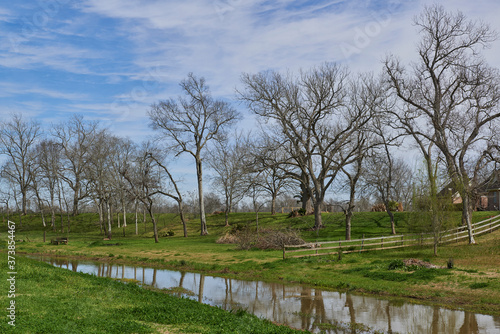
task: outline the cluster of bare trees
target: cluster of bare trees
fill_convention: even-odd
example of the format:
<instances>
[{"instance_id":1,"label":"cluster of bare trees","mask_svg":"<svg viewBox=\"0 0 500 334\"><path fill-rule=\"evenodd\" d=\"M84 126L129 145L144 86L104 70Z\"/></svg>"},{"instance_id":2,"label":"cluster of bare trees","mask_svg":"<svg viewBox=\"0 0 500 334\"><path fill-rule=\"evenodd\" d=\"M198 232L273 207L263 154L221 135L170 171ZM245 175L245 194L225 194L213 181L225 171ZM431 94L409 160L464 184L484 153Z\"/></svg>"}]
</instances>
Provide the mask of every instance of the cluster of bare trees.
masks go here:
<instances>
[{"instance_id":1,"label":"cluster of bare trees","mask_svg":"<svg viewBox=\"0 0 500 334\"><path fill-rule=\"evenodd\" d=\"M84 120L82 116L74 116L69 121L53 126L49 133L43 134L39 123L29 120L25 120L19 115L14 115L11 120L1 125L1 151L6 159L1 171L1 197L8 215L13 202L21 216L27 214L29 201L36 203L37 210L41 213L44 226L46 226L46 217L49 217L51 227L56 231L56 213L61 215L61 231L65 229L63 214L78 214L82 203L96 207L99 214L99 223L101 231L111 237L113 210L122 213L122 224L118 219L118 229L121 225L127 226L127 209L133 207L135 211L136 235L138 231L138 212L141 208L149 213L153 221L156 241L158 237L153 212L153 206L155 195L162 194L178 201L182 213L182 198L173 178L165 166L165 154L152 144L148 143L138 145L127 139L117 137L100 127L98 123ZM70 227L68 218L67 231Z\"/></svg>"},{"instance_id":2,"label":"cluster of bare trees","mask_svg":"<svg viewBox=\"0 0 500 334\"><path fill-rule=\"evenodd\" d=\"M28 197L33 195L41 212L49 212L54 229L56 209L78 214L81 201L94 203L100 215L100 227L111 236L111 213L114 208L122 213L125 226L127 208L134 207L137 222L138 206L148 212L153 222L156 242L158 237L153 211L158 197L164 196L175 201L187 234L183 211L185 195L166 163L181 155L190 156L196 165L200 234L207 234L204 197L204 168L210 168L212 185L223 198L227 225L230 211L244 198L248 199L257 215L266 201L271 203L271 212L276 213L276 199L283 194L295 194L305 210L314 213L316 229L323 227L321 212L328 194L340 191L349 196L341 206L346 215L346 238L350 240L351 220L357 197L368 194L384 204L392 223L392 233L396 233L392 211L394 201L410 205L414 188L408 156L401 152L402 143L416 147L425 166L428 184L429 211L437 213L437 197L441 183L451 181L463 199L463 223L471 227L471 215L481 181L499 162L500 79L498 70L488 66L481 56L481 49L493 41L495 35L486 24L468 21L462 13L449 13L437 5L427 8L414 20L421 34L417 60L405 67L396 56L387 56L382 75L354 74L346 67L329 62L296 74L271 71L242 75L242 85L236 96L260 121L260 130L252 133L236 132L232 129L241 118L240 113L225 100L213 98L204 79L191 74L180 83L184 96L159 102L149 110L150 124L157 135L155 141L139 144L112 135L95 123L76 116L65 123L53 126L49 136L44 136L38 123L15 116L0 127L0 152L8 159L2 168L2 201L8 205L14 200L20 211L26 214ZM439 228L437 219L432 222L435 232ZM469 242L475 243L471 230Z\"/></svg>"}]
</instances>

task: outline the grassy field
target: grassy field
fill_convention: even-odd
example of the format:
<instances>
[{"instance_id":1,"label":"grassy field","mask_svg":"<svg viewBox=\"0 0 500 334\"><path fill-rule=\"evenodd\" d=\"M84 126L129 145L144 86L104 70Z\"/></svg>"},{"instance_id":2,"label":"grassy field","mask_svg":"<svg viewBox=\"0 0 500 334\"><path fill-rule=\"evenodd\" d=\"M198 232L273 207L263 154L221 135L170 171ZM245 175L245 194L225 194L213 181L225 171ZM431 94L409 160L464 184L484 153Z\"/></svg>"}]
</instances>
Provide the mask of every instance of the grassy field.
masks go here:
<instances>
[{"instance_id":1,"label":"grassy field","mask_svg":"<svg viewBox=\"0 0 500 334\"><path fill-rule=\"evenodd\" d=\"M16 224L16 239L25 241L16 243L16 252L43 254L58 256L88 258L100 260L192 271L233 278L298 283L329 289L340 290L391 297L408 297L411 302L428 303L493 315L500 315L500 231L476 238L477 245L470 246L462 242L441 246L437 257L433 256L432 248L410 248L372 252L345 254L340 258L336 255L323 257L282 260L282 250L237 250L237 245L215 243L218 238L232 231L248 229L255 234L255 215L250 213L239 213L230 215L230 227L224 227L224 215L212 215L207 218L209 236L199 236L199 221L194 217L190 217L188 238L182 237L182 227L176 215L166 214L158 216L161 236L173 231L174 236L162 236L159 243L154 243L151 224L140 224L137 237L131 214L128 218L129 224L125 230L116 228L115 221L112 240L106 242L100 233L96 215L84 214L71 218L71 232L60 232L60 221L56 234L46 227L46 243L43 242L43 228L39 216L23 217L23 227L19 226L17 217L12 217ZM263 212L259 217L259 230L280 229L294 229L307 241L343 240L345 226L343 214L324 214L323 219L326 228L316 231L312 230L313 216L287 218L286 214L271 215ZM352 224L353 238L390 235L390 224L386 213L355 213ZM454 269L418 269L401 267L401 261L410 258L424 260L445 268L448 261L453 258ZM396 233L407 233L412 231L412 218L405 213L396 213ZM51 245L49 239L62 236L70 238L68 245ZM499 212L476 212L473 221L478 221L495 215ZM460 212L450 212L451 220L459 223Z\"/></svg>"},{"instance_id":2,"label":"grassy field","mask_svg":"<svg viewBox=\"0 0 500 334\"><path fill-rule=\"evenodd\" d=\"M171 296L167 294L140 288L134 284L124 284L108 278L101 278L57 268L37 261L19 257L17 263L16 289L18 293L15 299L15 327L8 324L7 317L3 316L4 320L0 322L0 333L21 333L25 334L36 333L62 334L77 333L205 333L297 333L301 332L260 319L242 310L226 311L190 300ZM7 280L1 279L0 286L1 291L8 291ZM3 306L9 303L7 295L2 293L0 299ZM6 261L1 261L0 268L4 273L8 271Z\"/></svg>"}]
</instances>

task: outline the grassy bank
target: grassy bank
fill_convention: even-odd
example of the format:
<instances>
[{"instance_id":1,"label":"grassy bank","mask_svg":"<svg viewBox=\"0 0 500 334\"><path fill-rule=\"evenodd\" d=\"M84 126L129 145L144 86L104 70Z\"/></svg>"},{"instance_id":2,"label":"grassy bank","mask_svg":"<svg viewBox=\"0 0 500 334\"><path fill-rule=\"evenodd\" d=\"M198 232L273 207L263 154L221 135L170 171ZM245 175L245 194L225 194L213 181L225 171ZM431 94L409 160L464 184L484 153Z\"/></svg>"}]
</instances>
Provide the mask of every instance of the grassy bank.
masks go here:
<instances>
[{"instance_id":1,"label":"grassy bank","mask_svg":"<svg viewBox=\"0 0 500 334\"><path fill-rule=\"evenodd\" d=\"M240 310L229 312L190 300L178 298L169 295L140 288L134 284L125 284L106 278L100 278L89 275L71 272L29 259L18 257L16 265L18 269L16 277L16 299L9 299L6 293L0 294L0 300L6 316L5 307L11 300L15 300L16 313L15 327L8 324L7 317L2 316L3 320L0 324L0 333L65 333L192 333L297 333L302 332L281 326L277 326ZM5 292L9 289L7 280L1 279L0 290ZM6 261L1 261L0 267L1 272L8 272Z\"/></svg>"},{"instance_id":2,"label":"grassy bank","mask_svg":"<svg viewBox=\"0 0 500 334\"><path fill-rule=\"evenodd\" d=\"M224 216L218 215L208 217L209 236L199 237L199 222L192 216L189 222L189 238L182 237L182 227L175 215L162 215L158 217L161 235L171 231L175 235L162 237L157 245L153 242L150 223L140 225L140 233L136 237L131 215L128 219L129 227L117 230L115 222L112 241L104 241L97 224L97 216L89 214L71 218L71 232L46 232L46 243L43 242L43 230L39 217L24 217L23 227L17 226L16 237L25 241L17 244L17 251L22 252L97 259L101 260L201 272L221 276L243 279L257 279L290 283L301 283L328 289L343 290L387 296L407 297L412 301L430 303L487 314L500 315L500 231L477 238L478 245L470 246L461 242L439 247L439 255L434 258L432 248L411 248L362 253L355 253L338 256L282 260L280 250L238 250L235 244L216 244L217 239L234 229L255 228L255 214L233 214L230 220L232 226L224 227ZM287 228L297 230L306 241L338 240L344 233L344 221L342 214L325 214L323 218L326 227L318 231L312 231L313 217L287 218L285 214L276 215L260 214L259 225L261 229ZM357 213L353 220L353 238L389 235L390 224L385 213ZM453 258L454 269L421 269L398 266L401 261L410 258L424 260L445 268L448 261ZM412 229L410 218L403 212L396 215L397 233L409 233ZM51 245L48 241L55 236L67 236L70 240L68 245ZM478 221L499 213L495 212L477 212L473 220ZM451 217L460 222L460 213L453 212Z\"/></svg>"}]
</instances>

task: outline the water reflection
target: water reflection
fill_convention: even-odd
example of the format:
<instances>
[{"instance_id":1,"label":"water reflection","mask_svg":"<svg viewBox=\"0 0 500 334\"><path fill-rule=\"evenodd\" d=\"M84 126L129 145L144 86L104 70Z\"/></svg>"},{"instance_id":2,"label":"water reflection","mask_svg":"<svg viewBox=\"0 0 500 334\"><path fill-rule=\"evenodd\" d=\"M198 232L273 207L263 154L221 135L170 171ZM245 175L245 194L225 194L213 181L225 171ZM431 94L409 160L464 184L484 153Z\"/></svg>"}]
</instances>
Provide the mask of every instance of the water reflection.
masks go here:
<instances>
[{"instance_id":1,"label":"water reflection","mask_svg":"<svg viewBox=\"0 0 500 334\"><path fill-rule=\"evenodd\" d=\"M201 302L228 310L242 308L258 316L296 328L317 332L323 330L327 333L360 333L355 331L357 326L348 326L352 324L361 324L375 330L390 333L468 333L483 333L500 334L500 317L496 317L460 311L455 311L437 307L412 304L344 293L320 290L303 286L287 286L279 284L254 281L244 281L210 276L194 273L179 272L161 269L133 267L106 263L91 263L68 260L40 258L52 265L70 270L92 274L101 277L105 277L136 280L143 284L162 289L176 288L177 295L197 300Z\"/></svg>"}]
</instances>

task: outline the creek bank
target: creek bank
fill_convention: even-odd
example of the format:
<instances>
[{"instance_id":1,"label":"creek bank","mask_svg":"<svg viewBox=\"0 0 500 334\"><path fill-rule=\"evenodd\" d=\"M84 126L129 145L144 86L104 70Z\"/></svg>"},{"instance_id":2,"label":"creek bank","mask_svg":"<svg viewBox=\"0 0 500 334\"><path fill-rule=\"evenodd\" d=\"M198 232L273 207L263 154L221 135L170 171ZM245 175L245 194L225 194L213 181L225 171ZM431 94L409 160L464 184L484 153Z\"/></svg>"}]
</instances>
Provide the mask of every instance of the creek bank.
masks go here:
<instances>
[{"instance_id":1,"label":"creek bank","mask_svg":"<svg viewBox=\"0 0 500 334\"><path fill-rule=\"evenodd\" d=\"M393 282L384 282L386 289L374 288L361 285L347 284L343 281L332 280L328 282L323 281L318 282L311 278L280 275L268 275L273 273L273 269L263 268L259 270L232 270L230 266L225 266L214 264L202 264L194 262L180 261L167 261L156 259L146 261L117 256L110 257L96 256L89 256L47 253L40 252L38 253L23 253L27 255L54 257L62 259L68 259L145 267L182 271L211 275L223 278L256 281L262 281L270 283L278 283L286 285L301 285L328 291L347 292L365 296L378 296L386 299L404 301L414 304L431 305L446 308L452 310L462 310L490 315L500 315L500 305L496 303L489 303L477 296L477 291L458 290L448 294L442 294L443 288L438 286L428 286L422 287L417 285L408 287L406 290L392 289ZM441 269L446 267L435 266ZM262 275L267 272L266 277Z\"/></svg>"}]
</instances>

